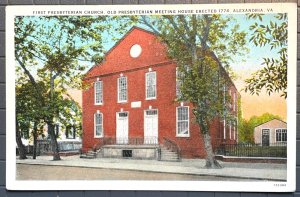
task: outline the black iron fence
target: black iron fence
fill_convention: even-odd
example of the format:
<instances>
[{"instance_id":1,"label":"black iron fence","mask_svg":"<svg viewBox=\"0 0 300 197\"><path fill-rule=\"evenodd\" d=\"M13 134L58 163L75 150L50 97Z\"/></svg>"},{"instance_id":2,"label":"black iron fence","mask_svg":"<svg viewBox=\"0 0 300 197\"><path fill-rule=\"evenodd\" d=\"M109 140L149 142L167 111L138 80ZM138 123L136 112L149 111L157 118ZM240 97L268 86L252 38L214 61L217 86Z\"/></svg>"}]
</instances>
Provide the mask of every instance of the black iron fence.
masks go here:
<instances>
[{"instance_id":1,"label":"black iron fence","mask_svg":"<svg viewBox=\"0 0 300 197\"><path fill-rule=\"evenodd\" d=\"M122 138L110 137L102 137L104 138L100 138L98 143L94 145L93 150L95 151L101 148L102 146L107 145L157 145L158 143L158 138L156 137L129 137L131 138L126 137Z\"/></svg>"},{"instance_id":2,"label":"black iron fence","mask_svg":"<svg viewBox=\"0 0 300 197\"><path fill-rule=\"evenodd\" d=\"M263 146L260 144L222 144L215 150L215 154L220 155L228 156L247 157L275 157L286 158L287 156L287 150L286 143L276 143L272 144L269 144L269 146Z\"/></svg>"},{"instance_id":3,"label":"black iron fence","mask_svg":"<svg viewBox=\"0 0 300 197\"><path fill-rule=\"evenodd\" d=\"M79 141L58 141L59 150L60 152L64 152L79 151L82 147L82 143ZM52 151L51 141L49 140L38 140L37 147L37 154L40 155L51 153Z\"/></svg>"}]
</instances>

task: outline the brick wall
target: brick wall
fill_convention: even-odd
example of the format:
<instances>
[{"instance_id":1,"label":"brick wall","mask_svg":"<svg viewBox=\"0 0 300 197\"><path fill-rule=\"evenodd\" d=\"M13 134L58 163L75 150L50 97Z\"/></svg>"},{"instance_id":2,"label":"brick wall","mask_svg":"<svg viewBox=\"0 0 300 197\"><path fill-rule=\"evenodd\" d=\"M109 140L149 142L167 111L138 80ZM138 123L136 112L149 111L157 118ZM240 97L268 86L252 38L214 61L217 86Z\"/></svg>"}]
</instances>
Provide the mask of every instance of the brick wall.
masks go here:
<instances>
[{"instance_id":1,"label":"brick wall","mask_svg":"<svg viewBox=\"0 0 300 197\"><path fill-rule=\"evenodd\" d=\"M192 158L199 157L204 158L206 154L204 149L203 140L200 134L199 128L192 113L192 105L184 102L183 106L189 106L189 115L190 133L189 137L176 137L176 107L180 106L179 102L175 102L176 96L176 66L166 55L165 46L159 42L156 36L138 28L133 28L107 53L103 63L91 69L86 75L86 79L85 83L90 87L83 92L83 150L85 151L94 147L101 139L94 137L94 114L98 111L103 114L103 123L104 137L116 137L116 113L121 111L128 112L129 127L128 132L129 138L143 138L144 134L144 111L151 108L158 109L158 133L159 143L163 143L164 136L176 143L182 151L182 156L186 158ZM156 99L150 100L146 100L145 85L145 75L150 70L156 73L157 92ZM117 81L120 76L127 77L128 97L126 103L118 103L117 94ZM214 145L221 142L216 138L223 138L223 124L220 124L220 120L215 120L211 125L211 135ZM103 87L103 105L95 105L94 90L94 83L98 80L102 81ZM131 57L129 53L131 46L138 44L142 47L142 52L140 56L136 58ZM222 142L230 143L234 142L233 126L230 128L227 124L226 135L226 140ZM233 103L233 95L237 94L235 86L231 86L229 91L232 97L230 102ZM141 102L141 106L137 108L131 108L131 102ZM237 106L234 111L232 106L232 112L236 115Z\"/></svg>"}]
</instances>

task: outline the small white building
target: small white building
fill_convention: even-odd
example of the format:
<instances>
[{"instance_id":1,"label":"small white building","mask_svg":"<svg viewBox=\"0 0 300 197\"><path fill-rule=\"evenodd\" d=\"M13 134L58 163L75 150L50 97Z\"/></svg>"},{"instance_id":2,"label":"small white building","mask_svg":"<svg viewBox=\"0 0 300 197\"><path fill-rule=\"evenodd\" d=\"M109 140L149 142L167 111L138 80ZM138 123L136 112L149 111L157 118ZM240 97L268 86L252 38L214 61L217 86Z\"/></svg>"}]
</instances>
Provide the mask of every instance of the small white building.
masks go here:
<instances>
[{"instance_id":1,"label":"small white building","mask_svg":"<svg viewBox=\"0 0 300 197\"><path fill-rule=\"evenodd\" d=\"M281 120L275 119L269 121L255 127L254 130L254 136L255 144L259 144L263 146L283 145L286 145L287 139L287 123Z\"/></svg>"}]
</instances>

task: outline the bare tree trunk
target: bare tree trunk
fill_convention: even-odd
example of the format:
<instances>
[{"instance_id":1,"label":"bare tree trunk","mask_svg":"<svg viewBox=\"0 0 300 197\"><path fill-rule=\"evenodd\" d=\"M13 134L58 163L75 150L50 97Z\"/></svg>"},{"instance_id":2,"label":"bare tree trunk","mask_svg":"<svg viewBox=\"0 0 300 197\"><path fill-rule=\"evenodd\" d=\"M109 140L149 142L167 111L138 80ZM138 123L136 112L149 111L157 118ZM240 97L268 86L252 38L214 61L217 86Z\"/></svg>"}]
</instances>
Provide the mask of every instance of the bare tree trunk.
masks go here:
<instances>
[{"instance_id":1,"label":"bare tree trunk","mask_svg":"<svg viewBox=\"0 0 300 197\"><path fill-rule=\"evenodd\" d=\"M27 159L25 147L24 146L21 139L21 136L19 128L18 122L16 119L16 142L18 147L19 155L19 159Z\"/></svg>"},{"instance_id":2,"label":"bare tree trunk","mask_svg":"<svg viewBox=\"0 0 300 197\"><path fill-rule=\"evenodd\" d=\"M61 160L59 153L59 149L57 141L57 137L54 130L54 124L51 122L47 122L48 128L48 134L50 135L52 150L53 156L53 160Z\"/></svg>"},{"instance_id":3,"label":"bare tree trunk","mask_svg":"<svg viewBox=\"0 0 300 197\"><path fill-rule=\"evenodd\" d=\"M213 152L211 141L211 138L208 131L207 133L203 134L203 138L206 152L207 154L206 159L206 163L205 167L208 168L212 168L217 169L222 168L222 167L215 158L215 156Z\"/></svg>"},{"instance_id":4,"label":"bare tree trunk","mask_svg":"<svg viewBox=\"0 0 300 197\"><path fill-rule=\"evenodd\" d=\"M37 124L38 123L34 122L33 133L33 159L36 159L37 153Z\"/></svg>"}]
</instances>

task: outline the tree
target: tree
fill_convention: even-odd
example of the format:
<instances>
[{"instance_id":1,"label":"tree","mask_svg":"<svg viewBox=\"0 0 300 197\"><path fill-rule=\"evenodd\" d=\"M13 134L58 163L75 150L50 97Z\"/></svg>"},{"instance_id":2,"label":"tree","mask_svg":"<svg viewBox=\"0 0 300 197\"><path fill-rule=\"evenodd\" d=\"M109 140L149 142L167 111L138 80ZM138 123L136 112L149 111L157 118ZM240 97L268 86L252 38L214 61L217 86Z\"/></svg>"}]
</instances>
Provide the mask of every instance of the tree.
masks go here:
<instances>
[{"instance_id":1,"label":"tree","mask_svg":"<svg viewBox=\"0 0 300 197\"><path fill-rule=\"evenodd\" d=\"M249 27L252 32L252 36L250 40L255 46L264 47L269 47L272 52L279 54L274 58L267 57L263 58L263 63L264 67L252 74L251 78L245 80L246 84L245 91L249 91L251 94L255 94L259 95L263 88L270 95L275 92L281 93L281 96L285 98L287 97L287 41L288 31L287 14L279 13L267 24L265 22L265 15L261 14L249 14L247 18L252 19L260 20Z\"/></svg>"},{"instance_id":2,"label":"tree","mask_svg":"<svg viewBox=\"0 0 300 197\"><path fill-rule=\"evenodd\" d=\"M55 122L64 111L64 107L65 103L63 97L67 92L67 88L81 88L81 82L82 72L86 67L82 65L84 61L92 61L97 62L101 61L101 56L104 52L101 34L111 27L106 22L109 18L102 16L93 17L75 16L46 16L34 17L30 16L28 17L15 17L15 57L17 64L16 66L22 70L32 85L32 90L35 94L35 96L41 103L42 108L39 110L42 112L41 117L48 127L48 133L51 139L51 142L54 160L60 160L59 149L57 142L57 136L54 130ZM39 86L39 81L42 81L47 89L44 89ZM126 25L124 22L119 28L120 29Z\"/></svg>"},{"instance_id":3,"label":"tree","mask_svg":"<svg viewBox=\"0 0 300 197\"><path fill-rule=\"evenodd\" d=\"M233 56L242 54L245 50L245 33L238 30L239 26L235 25L228 27L230 22L233 22L233 18L227 16L215 15L165 15L161 16L149 17L142 16L140 20L159 36L164 43L166 43L169 56L176 61L179 67L181 84L180 86L181 94L179 101L190 101L193 105L193 112L196 122L200 128L199 132L203 139L207 155L206 160L206 168L221 168L220 164L216 161L213 153L210 132L210 125L215 118L230 120L232 119L226 103L229 99L227 92L229 86L230 80L225 69L229 70L229 66Z\"/></svg>"},{"instance_id":4,"label":"tree","mask_svg":"<svg viewBox=\"0 0 300 197\"><path fill-rule=\"evenodd\" d=\"M16 88L16 129L17 143L20 151L20 158L23 157L23 144L20 144L21 136L25 139L33 138L33 159L36 159L37 151L36 152L37 144L37 137L42 134L44 122L43 122L41 109L43 108L42 103L36 95L34 89L32 85L29 81L22 82L21 84L19 79ZM37 85L42 89L43 84L39 82Z\"/></svg>"}]
</instances>

